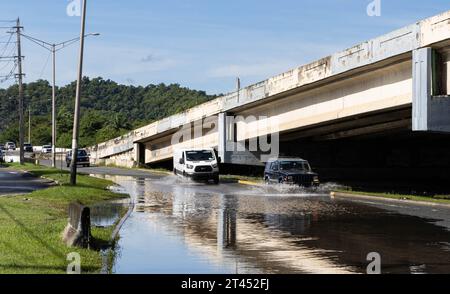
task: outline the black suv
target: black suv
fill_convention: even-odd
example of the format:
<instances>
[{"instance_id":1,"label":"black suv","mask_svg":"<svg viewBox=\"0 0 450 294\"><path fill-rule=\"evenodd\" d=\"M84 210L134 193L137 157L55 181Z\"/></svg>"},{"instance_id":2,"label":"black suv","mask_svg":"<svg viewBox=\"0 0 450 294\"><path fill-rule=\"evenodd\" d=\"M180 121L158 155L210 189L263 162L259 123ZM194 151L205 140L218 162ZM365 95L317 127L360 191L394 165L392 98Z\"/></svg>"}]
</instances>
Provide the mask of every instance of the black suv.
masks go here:
<instances>
[{"instance_id":1,"label":"black suv","mask_svg":"<svg viewBox=\"0 0 450 294\"><path fill-rule=\"evenodd\" d=\"M24 151L27 152L32 153L34 151L33 148L32 144L28 143L25 143L24 146Z\"/></svg>"},{"instance_id":2,"label":"black suv","mask_svg":"<svg viewBox=\"0 0 450 294\"><path fill-rule=\"evenodd\" d=\"M90 159L89 154L85 151L87 150L80 149L82 150L78 150L77 159L77 165L81 165L84 167L89 167L90 165ZM68 151L66 157L66 163L67 167L69 167L71 163L72 159L72 151Z\"/></svg>"},{"instance_id":3,"label":"black suv","mask_svg":"<svg viewBox=\"0 0 450 294\"><path fill-rule=\"evenodd\" d=\"M276 158L268 161L265 168L264 177L266 183L282 183L302 186L307 187L315 186L316 187L320 185L319 177L318 174L313 172L308 162L308 161L298 158Z\"/></svg>"}]
</instances>

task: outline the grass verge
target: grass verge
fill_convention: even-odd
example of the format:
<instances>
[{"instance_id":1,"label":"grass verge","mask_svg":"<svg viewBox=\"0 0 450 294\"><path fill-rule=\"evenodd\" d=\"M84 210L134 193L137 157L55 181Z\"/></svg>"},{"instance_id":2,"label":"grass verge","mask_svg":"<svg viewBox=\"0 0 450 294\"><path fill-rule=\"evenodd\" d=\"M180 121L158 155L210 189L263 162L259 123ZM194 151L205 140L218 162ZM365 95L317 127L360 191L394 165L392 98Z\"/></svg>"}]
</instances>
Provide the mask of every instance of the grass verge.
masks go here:
<instances>
[{"instance_id":1,"label":"grass verge","mask_svg":"<svg viewBox=\"0 0 450 294\"><path fill-rule=\"evenodd\" d=\"M64 274L70 261L66 261L68 253L77 252L81 257L81 267L82 273L99 273L102 267L102 259L100 251L66 247L61 240L62 233L67 223L67 206L74 201L78 201L85 205L90 205L101 202L126 197L112 192L107 189L113 182L82 175L78 175L78 185L74 187L69 185L69 174L56 169L28 164L22 167L13 164L7 166L16 170L25 170L37 176L43 177L57 181L59 185L48 189L36 191L26 195L0 197L0 273L21 274ZM93 227L92 232L94 244L100 246L109 243L113 228L97 228Z\"/></svg>"},{"instance_id":2,"label":"grass verge","mask_svg":"<svg viewBox=\"0 0 450 294\"><path fill-rule=\"evenodd\" d=\"M357 191L342 189L337 189L333 191L336 192L348 194L357 196L359 195L366 196L370 196L384 198L400 200L408 200L421 202L425 202L441 204L450 204L450 195L446 195L424 196L411 195L401 194L393 194L389 193L373 192Z\"/></svg>"}]
</instances>

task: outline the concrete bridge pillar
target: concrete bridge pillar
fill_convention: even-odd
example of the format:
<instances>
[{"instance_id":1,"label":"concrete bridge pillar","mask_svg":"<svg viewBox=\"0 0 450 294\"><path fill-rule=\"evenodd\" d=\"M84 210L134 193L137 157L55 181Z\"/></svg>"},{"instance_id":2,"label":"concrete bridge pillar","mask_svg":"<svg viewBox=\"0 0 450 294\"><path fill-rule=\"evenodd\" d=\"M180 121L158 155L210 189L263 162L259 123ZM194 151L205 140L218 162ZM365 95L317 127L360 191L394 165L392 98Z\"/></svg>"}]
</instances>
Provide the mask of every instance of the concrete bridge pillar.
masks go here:
<instances>
[{"instance_id":1,"label":"concrete bridge pillar","mask_svg":"<svg viewBox=\"0 0 450 294\"><path fill-rule=\"evenodd\" d=\"M223 163L232 163L231 158L234 148L235 141L234 130L234 123L228 119L228 114L225 112L219 114L218 119L218 128L219 140L218 153Z\"/></svg>"},{"instance_id":2,"label":"concrete bridge pillar","mask_svg":"<svg viewBox=\"0 0 450 294\"><path fill-rule=\"evenodd\" d=\"M144 144L140 143L134 143L134 147L133 149L134 155L133 153L133 158L135 162L137 167L141 167L140 166L145 164L145 149Z\"/></svg>"},{"instance_id":3,"label":"concrete bridge pillar","mask_svg":"<svg viewBox=\"0 0 450 294\"><path fill-rule=\"evenodd\" d=\"M446 95L437 96L440 94L432 87L436 87L436 81L442 78L443 72L441 72L437 63L436 52L431 48L421 48L413 51L413 100L412 131L441 132L446 133L450 132L450 97Z\"/></svg>"}]
</instances>

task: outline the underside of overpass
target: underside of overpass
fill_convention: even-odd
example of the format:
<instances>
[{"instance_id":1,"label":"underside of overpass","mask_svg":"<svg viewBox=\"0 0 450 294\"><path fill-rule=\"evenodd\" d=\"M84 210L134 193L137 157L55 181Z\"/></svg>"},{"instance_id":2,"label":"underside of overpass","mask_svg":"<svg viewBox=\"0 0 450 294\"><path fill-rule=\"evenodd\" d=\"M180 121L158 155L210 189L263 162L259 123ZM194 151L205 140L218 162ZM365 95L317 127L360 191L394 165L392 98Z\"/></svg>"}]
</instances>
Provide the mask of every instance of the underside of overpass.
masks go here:
<instances>
[{"instance_id":1,"label":"underside of overpass","mask_svg":"<svg viewBox=\"0 0 450 294\"><path fill-rule=\"evenodd\" d=\"M370 126L331 132L319 133L312 131L310 137L303 133L292 133L281 136L280 154L300 157L309 160L315 171L319 173L323 181L347 184L356 189L388 191L410 193L448 193L450 189L450 135L441 133L415 132L411 131L411 117L407 115L408 111L394 111L388 121ZM373 117L374 120L382 120L382 117ZM397 114L398 120L392 120Z\"/></svg>"}]
</instances>

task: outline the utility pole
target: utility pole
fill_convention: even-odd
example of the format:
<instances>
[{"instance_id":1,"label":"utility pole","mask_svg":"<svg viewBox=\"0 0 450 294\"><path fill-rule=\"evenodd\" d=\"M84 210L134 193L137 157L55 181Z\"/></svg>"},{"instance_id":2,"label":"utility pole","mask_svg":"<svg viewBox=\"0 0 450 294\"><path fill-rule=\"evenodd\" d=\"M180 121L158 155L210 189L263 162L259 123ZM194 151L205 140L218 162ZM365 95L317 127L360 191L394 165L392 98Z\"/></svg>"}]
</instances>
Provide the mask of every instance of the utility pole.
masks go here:
<instances>
[{"instance_id":1,"label":"utility pole","mask_svg":"<svg viewBox=\"0 0 450 294\"><path fill-rule=\"evenodd\" d=\"M17 73L19 91L18 95L19 95L18 99L19 123L19 140L20 160L20 164L23 165L24 163L24 108L23 110L24 102L23 78L22 67L22 63L21 40L21 30L24 28L20 26L20 20L18 17L17 21L16 28L15 26L17 37L17 55L18 75Z\"/></svg>"},{"instance_id":2,"label":"utility pole","mask_svg":"<svg viewBox=\"0 0 450 294\"><path fill-rule=\"evenodd\" d=\"M71 173L70 180L70 185L76 185L77 175L77 162L78 144L79 132L78 134L79 124L80 100L81 92L83 69L84 40L85 38L85 26L86 12L87 0L83 0L83 4L81 20L80 46L79 53L79 58L78 75L76 92L75 103L75 108L73 129L72 146L72 155L70 169Z\"/></svg>"}]
</instances>

